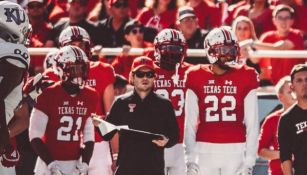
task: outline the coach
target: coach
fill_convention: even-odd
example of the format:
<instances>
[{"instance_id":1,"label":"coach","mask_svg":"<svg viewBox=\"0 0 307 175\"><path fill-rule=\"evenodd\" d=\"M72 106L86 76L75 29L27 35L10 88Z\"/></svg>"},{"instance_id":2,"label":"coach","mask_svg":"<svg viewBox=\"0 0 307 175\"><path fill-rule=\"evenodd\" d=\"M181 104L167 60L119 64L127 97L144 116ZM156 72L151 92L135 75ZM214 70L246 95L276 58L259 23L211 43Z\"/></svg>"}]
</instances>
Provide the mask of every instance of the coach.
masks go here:
<instances>
[{"instance_id":1,"label":"coach","mask_svg":"<svg viewBox=\"0 0 307 175\"><path fill-rule=\"evenodd\" d=\"M116 125L127 125L132 129L142 130L163 135L161 138L153 138L145 135L141 136L137 134L129 134L120 132L119 136L119 143L116 147L114 143L114 139L118 139L118 137L114 137L112 147L113 158L116 159L117 151L117 147L119 146L117 165L115 175L164 175L164 148L174 146L178 141L179 131L175 116L174 110L170 101L154 93L153 88L155 76L153 61L147 57L141 56L134 60L130 74L130 81L134 86L134 90L131 92L119 97L113 105L107 118L107 121Z\"/></svg>"}]
</instances>

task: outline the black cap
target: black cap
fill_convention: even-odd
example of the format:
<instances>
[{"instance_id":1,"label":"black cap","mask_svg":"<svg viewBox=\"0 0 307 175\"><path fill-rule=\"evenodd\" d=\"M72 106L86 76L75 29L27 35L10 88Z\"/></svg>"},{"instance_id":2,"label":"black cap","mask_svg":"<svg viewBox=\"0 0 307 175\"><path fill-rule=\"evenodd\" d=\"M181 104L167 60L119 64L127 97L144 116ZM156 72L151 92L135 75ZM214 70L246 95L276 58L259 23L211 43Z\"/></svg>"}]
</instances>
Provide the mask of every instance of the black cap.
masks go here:
<instances>
[{"instance_id":1,"label":"black cap","mask_svg":"<svg viewBox=\"0 0 307 175\"><path fill-rule=\"evenodd\" d=\"M69 3L77 2L81 4L79 5L86 6L88 5L88 0L68 0L68 4Z\"/></svg>"},{"instance_id":2,"label":"black cap","mask_svg":"<svg viewBox=\"0 0 307 175\"><path fill-rule=\"evenodd\" d=\"M143 28L144 27L143 24L142 25L139 21L135 20L132 20L128 21L124 27L124 32L125 34L129 34L131 30L137 27Z\"/></svg>"},{"instance_id":3,"label":"black cap","mask_svg":"<svg viewBox=\"0 0 307 175\"><path fill-rule=\"evenodd\" d=\"M307 71L307 64L299 64L295 65L292 69L291 72L290 76L291 74L291 81L295 80L294 79L295 74L299 72L306 71Z\"/></svg>"}]
</instances>

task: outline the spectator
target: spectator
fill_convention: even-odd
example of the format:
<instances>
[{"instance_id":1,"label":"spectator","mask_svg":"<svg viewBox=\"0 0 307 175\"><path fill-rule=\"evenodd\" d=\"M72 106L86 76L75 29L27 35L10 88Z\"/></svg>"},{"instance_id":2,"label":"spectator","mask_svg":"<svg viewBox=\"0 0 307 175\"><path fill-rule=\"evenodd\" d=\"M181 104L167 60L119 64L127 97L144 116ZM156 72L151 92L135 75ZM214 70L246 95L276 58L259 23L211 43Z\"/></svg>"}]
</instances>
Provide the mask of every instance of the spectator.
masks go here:
<instances>
[{"instance_id":1,"label":"spectator","mask_svg":"<svg viewBox=\"0 0 307 175\"><path fill-rule=\"evenodd\" d=\"M107 48L110 47L121 47L125 44L124 29L125 24L130 20L129 14L128 1L129 0L109 0L108 3L109 8L110 12L110 16L106 19L98 23L97 34L93 37L93 42Z\"/></svg>"},{"instance_id":2,"label":"spectator","mask_svg":"<svg viewBox=\"0 0 307 175\"><path fill-rule=\"evenodd\" d=\"M69 15L67 11L67 6L68 0L55 0L55 5L50 13L48 18L49 20L52 24L56 24L61 18L68 17Z\"/></svg>"},{"instance_id":3,"label":"spectator","mask_svg":"<svg viewBox=\"0 0 307 175\"><path fill-rule=\"evenodd\" d=\"M196 16L193 8L186 6L184 6L179 8L177 18L177 24L178 28L182 33L186 39L187 47L191 49L202 49L204 40L208 32L203 29L199 28L198 23L198 19ZM184 61L188 63L195 64L200 64L200 63L204 64L209 63L207 59L208 58L198 57L185 57Z\"/></svg>"},{"instance_id":4,"label":"spectator","mask_svg":"<svg viewBox=\"0 0 307 175\"><path fill-rule=\"evenodd\" d=\"M48 40L46 43L46 47L50 47L59 46L58 39L59 36L62 31L69 26L79 26L85 29L93 39L96 28L95 25L91 23L86 20L86 12L87 8L88 0L68 0L69 4L68 3L68 8L69 18L66 18L62 19L56 23L51 33L51 36L50 34Z\"/></svg>"},{"instance_id":5,"label":"spectator","mask_svg":"<svg viewBox=\"0 0 307 175\"><path fill-rule=\"evenodd\" d=\"M131 20L126 24L124 28L125 38L129 45L123 47L124 52L120 56L116 57L112 63L112 65L114 68L116 73L122 75L127 79L128 79L132 64L134 60L137 56L129 56L128 53L131 47L132 48L152 48L153 46L152 44L144 41L144 27L140 22L133 20ZM144 53L145 56L148 53Z\"/></svg>"},{"instance_id":6,"label":"spectator","mask_svg":"<svg viewBox=\"0 0 307 175\"><path fill-rule=\"evenodd\" d=\"M27 6L29 19L32 26L32 35L30 41L30 47L44 47L46 42L48 38L51 33L52 27L45 19L46 9L46 5L43 0L29 0ZM30 70L31 74L36 74L43 71L43 61L44 55L39 55L41 56L31 56Z\"/></svg>"},{"instance_id":7,"label":"spectator","mask_svg":"<svg viewBox=\"0 0 307 175\"><path fill-rule=\"evenodd\" d=\"M210 30L221 25L222 21L222 14L219 8L212 2L208 0L189 0L187 4L189 6L193 8L198 19L198 23L200 28L204 29L209 31Z\"/></svg>"},{"instance_id":8,"label":"spectator","mask_svg":"<svg viewBox=\"0 0 307 175\"><path fill-rule=\"evenodd\" d=\"M258 41L255 31L254 25L252 21L247 17L243 16L238 16L233 23L232 28L239 42L241 42L245 40L251 39L254 41ZM255 68L255 71L256 69L259 74L260 72L259 59L251 57L248 55L248 51L253 48L249 47L242 47L240 53L239 64L245 64L248 66Z\"/></svg>"},{"instance_id":9,"label":"spectator","mask_svg":"<svg viewBox=\"0 0 307 175\"><path fill-rule=\"evenodd\" d=\"M247 0L241 0L236 3L228 6L230 7L227 8L227 11L228 13L224 22L224 24L228 25L232 25L233 19L234 21L234 16L233 16L237 9L242 6L247 5L248 1L247 3Z\"/></svg>"},{"instance_id":10,"label":"spectator","mask_svg":"<svg viewBox=\"0 0 307 175\"><path fill-rule=\"evenodd\" d=\"M291 81L290 76L286 76L279 80L275 87L276 92L279 100L282 104L283 108L273 113L266 117L261 127L259 138L258 155L263 158L269 161L269 169L268 174L273 175L284 175L281 168L280 155L277 136L277 130L279 121L281 116L283 112L287 111L295 102L292 91L290 87L291 85Z\"/></svg>"},{"instance_id":11,"label":"spectator","mask_svg":"<svg viewBox=\"0 0 307 175\"><path fill-rule=\"evenodd\" d=\"M118 74L115 75L114 90L114 96L118 96L126 93L128 89L127 87L128 83L128 80L124 77Z\"/></svg>"},{"instance_id":12,"label":"spectator","mask_svg":"<svg viewBox=\"0 0 307 175\"><path fill-rule=\"evenodd\" d=\"M138 20L146 27L154 28L157 32L161 31L162 29L169 28L173 28L176 20L177 4L177 0L166 0L168 1L162 0L153 0L151 4L147 7L143 8L143 9L136 18Z\"/></svg>"},{"instance_id":13,"label":"spectator","mask_svg":"<svg viewBox=\"0 0 307 175\"><path fill-rule=\"evenodd\" d=\"M252 20L255 27L255 29L257 37L259 37L265 32L272 30L276 29L275 28L272 22L272 15L273 7L269 5L269 0L249 0L249 4L242 6L235 11L234 15L234 19L239 16L246 16Z\"/></svg>"},{"instance_id":14,"label":"spectator","mask_svg":"<svg viewBox=\"0 0 307 175\"><path fill-rule=\"evenodd\" d=\"M118 153L117 169L114 175L164 175L164 148L173 146L177 143L179 130L172 105L170 101L158 95L153 92L155 76L153 61L150 58L142 56L135 59L131 69L130 80L134 86L133 92L120 96L114 103L107 118L107 121L116 125L128 125L130 129L135 129L150 132L162 134L161 139L139 138L134 135L121 135L118 142L118 137L116 134L113 138L113 143L119 143L112 146L112 149L114 157ZM119 147L119 153L117 149L113 149Z\"/></svg>"},{"instance_id":15,"label":"spectator","mask_svg":"<svg viewBox=\"0 0 307 175\"><path fill-rule=\"evenodd\" d=\"M271 43L277 44L281 42L285 43L280 46L282 47L277 47L277 50L303 50L303 38L299 30L291 28L294 22L293 17L294 19L294 10L290 6L284 5L278 5L273 12L273 22L276 27L276 31L271 31L263 34L260 39L263 43ZM294 65L305 62L305 60L303 59L290 58L286 59L275 59L277 58L272 59L266 58L268 59L260 59L260 65L261 69L265 71L270 71L270 69L266 67L271 66L271 73L271 80L273 84L276 84L280 78L284 76L289 74ZM259 48L256 46L257 50Z\"/></svg>"},{"instance_id":16,"label":"spectator","mask_svg":"<svg viewBox=\"0 0 307 175\"><path fill-rule=\"evenodd\" d=\"M307 136L306 131L307 123L306 119L307 113L307 64L298 64L300 65L295 65L291 72L291 88L296 95L297 103L282 115L279 123L278 130L278 140L280 151L280 159L282 163L282 168L284 175L303 175L307 174L306 158L307 150Z\"/></svg>"}]
</instances>

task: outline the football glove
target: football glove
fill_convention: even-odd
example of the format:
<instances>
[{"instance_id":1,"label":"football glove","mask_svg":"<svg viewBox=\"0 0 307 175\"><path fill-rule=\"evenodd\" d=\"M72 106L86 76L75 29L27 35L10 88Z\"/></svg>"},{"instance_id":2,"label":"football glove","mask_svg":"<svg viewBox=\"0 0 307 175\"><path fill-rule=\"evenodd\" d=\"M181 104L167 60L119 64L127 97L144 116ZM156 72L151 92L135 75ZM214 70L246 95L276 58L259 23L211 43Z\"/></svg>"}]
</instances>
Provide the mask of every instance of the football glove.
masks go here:
<instances>
[{"instance_id":1,"label":"football glove","mask_svg":"<svg viewBox=\"0 0 307 175\"><path fill-rule=\"evenodd\" d=\"M87 163L83 162L82 163L78 163L75 170L73 171L72 175L87 175L88 173L88 171L89 167Z\"/></svg>"},{"instance_id":2,"label":"football glove","mask_svg":"<svg viewBox=\"0 0 307 175\"><path fill-rule=\"evenodd\" d=\"M240 174L241 175L252 175L253 168L251 167L249 167L245 166L243 170Z\"/></svg>"},{"instance_id":3,"label":"football glove","mask_svg":"<svg viewBox=\"0 0 307 175\"><path fill-rule=\"evenodd\" d=\"M51 80L50 81L48 76L44 76L40 73L35 76L30 78L26 83L23 89L25 96L29 96L34 100L35 100L37 96L41 94L43 90L53 84L54 84L54 81Z\"/></svg>"},{"instance_id":4,"label":"football glove","mask_svg":"<svg viewBox=\"0 0 307 175\"><path fill-rule=\"evenodd\" d=\"M48 164L48 169L50 170L51 174L52 175L65 175L60 169L59 163L56 161L54 161Z\"/></svg>"},{"instance_id":5,"label":"football glove","mask_svg":"<svg viewBox=\"0 0 307 175\"><path fill-rule=\"evenodd\" d=\"M199 166L195 163L193 163L189 162L191 163L187 163L187 175L198 175L199 173Z\"/></svg>"},{"instance_id":6,"label":"football glove","mask_svg":"<svg viewBox=\"0 0 307 175\"><path fill-rule=\"evenodd\" d=\"M17 149L16 141L15 138L11 138L13 139L10 139L10 144L7 145L3 151L2 154L1 164L5 167L12 167L17 165L20 160L20 155L18 150Z\"/></svg>"}]
</instances>

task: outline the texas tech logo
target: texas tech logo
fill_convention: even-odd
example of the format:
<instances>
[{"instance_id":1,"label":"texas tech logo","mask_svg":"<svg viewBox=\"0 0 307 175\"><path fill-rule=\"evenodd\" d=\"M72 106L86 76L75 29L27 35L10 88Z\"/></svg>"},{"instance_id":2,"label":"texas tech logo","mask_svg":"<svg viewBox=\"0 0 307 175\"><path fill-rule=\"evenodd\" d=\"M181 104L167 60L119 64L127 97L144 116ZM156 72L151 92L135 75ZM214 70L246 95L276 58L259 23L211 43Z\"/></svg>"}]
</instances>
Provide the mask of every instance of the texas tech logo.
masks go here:
<instances>
[{"instance_id":1,"label":"texas tech logo","mask_svg":"<svg viewBox=\"0 0 307 175\"><path fill-rule=\"evenodd\" d=\"M3 8L5 9L5 13L6 17L7 17L6 22L12 22L14 21L17 25L21 25L20 24L25 22L26 16L25 18L25 13L20 10L21 9L15 8Z\"/></svg>"}]
</instances>

